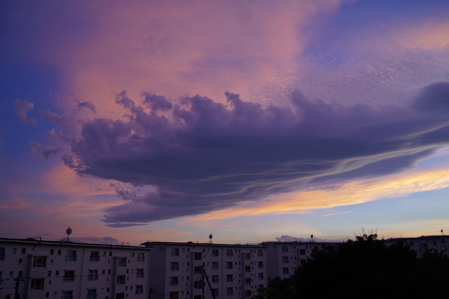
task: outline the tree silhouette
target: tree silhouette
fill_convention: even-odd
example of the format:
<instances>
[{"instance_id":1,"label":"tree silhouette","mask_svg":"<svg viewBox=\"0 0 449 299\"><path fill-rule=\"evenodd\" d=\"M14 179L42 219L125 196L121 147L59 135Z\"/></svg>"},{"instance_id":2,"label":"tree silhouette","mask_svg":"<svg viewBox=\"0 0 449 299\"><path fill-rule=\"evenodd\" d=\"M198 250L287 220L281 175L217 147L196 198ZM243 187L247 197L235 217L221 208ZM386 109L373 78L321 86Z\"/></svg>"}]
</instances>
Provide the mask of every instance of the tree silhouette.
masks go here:
<instances>
[{"instance_id":1,"label":"tree silhouette","mask_svg":"<svg viewBox=\"0 0 449 299\"><path fill-rule=\"evenodd\" d=\"M418 259L415 252L408 247L401 243L394 245L386 246L384 240L377 240L377 234L365 234L357 236L355 241L349 240L336 246L326 246L320 250L314 250L312 257L301 266L297 268L293 276L283 280L278 279L270 282L268 287L260 291L257 299L280 298L286 299L293 298L330 298L334 297L351 298L383 298L387 297L406 298L433 298L439 296L447 297L449 293L449 260L437 254L427 253L423 259Z\"/></svg>"}]
</instances>

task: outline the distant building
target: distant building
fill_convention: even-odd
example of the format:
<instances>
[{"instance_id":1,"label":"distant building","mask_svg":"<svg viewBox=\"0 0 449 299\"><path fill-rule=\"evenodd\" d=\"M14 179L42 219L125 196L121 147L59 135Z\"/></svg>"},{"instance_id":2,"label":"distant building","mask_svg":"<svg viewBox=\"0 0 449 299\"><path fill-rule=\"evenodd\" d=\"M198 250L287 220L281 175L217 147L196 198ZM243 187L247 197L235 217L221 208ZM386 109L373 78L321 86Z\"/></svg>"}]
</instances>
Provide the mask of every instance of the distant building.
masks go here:
<instances>
[{"instance_id":1,"label":"distant building","mask_svg":"<svg viewBox=\"0 0 449 299\"><path fill-rule=\"evenodd\" d=\"M26 298L30 299L49 298L75 299L79 298L94 299L149 298L150 291L149 286L149 248L134 246L125 246L49 241L30 239L25 240L0 238L0 298Z\"/></svg>"},{"instance_id":2,"label":"distant building","mask_svg":"<svg viewBox=\"0 0 449 299\"><path fill-rule=\"evenodd\" d=\"M312 251L315 249L321 250L325 246L336 246L341 243L321 242L265 242L260 245L266 246L266 253L267 275L269 280L273 279L277 277L284 279L289 277L294 274L295 269L300 266L308 259L312 258Z\"/></svg>"},{"instance_id":3,"label":"distant building","mask_svg":"<svg viewBox=\"0 0 449 299\"><path fill-rule=\"evenodd\" d=\"M250 298L257 294L257 290L267 286L266 265L266 248L259 245L236 245L207 243L153 242L147 242L142 244L152 248L151 259L150 286L152 290L151 299L196 299L213 298L212 293L218 298L236 299L241 298Z\"/></svg>"},{"instance_id":4,"label":"distant building","mask_svg":"<svg viewBox=\"0 0 449 299\"><path fill-rule=\"evenodd\" d=\"M415 238L394 238L385 240L386 245L389 245L401 243L408 246L416 252L418 258L422 258L426 252L440 254L445 257L449 257L449 236L441 235L437 235L433 236L423 236Z\"/></svg>"}]
</instances>

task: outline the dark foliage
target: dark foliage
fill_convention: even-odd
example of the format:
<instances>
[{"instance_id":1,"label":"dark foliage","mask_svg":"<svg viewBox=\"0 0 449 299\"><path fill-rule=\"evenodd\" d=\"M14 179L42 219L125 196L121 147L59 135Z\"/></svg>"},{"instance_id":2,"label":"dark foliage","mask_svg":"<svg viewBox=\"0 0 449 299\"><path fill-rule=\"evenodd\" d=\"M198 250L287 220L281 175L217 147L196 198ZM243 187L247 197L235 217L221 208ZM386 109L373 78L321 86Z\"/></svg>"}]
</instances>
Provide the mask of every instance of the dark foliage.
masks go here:
<instances>
[{"instance_id":1,"label":"dark foliage","mask_svg":"<svg viewBox=\"0 0 449 299\"><path fill-rule=\"evenodd\" d=\"M418 259L415 252L408 247L402 244L386 246L384 240L378 240L376 234L365 235L357 237L355 241L350 240L335 247L325 247L321 250L314 251L311 259L297 269L292 277L283 280L277 279L270 282L268 288L262 290L256 298L261 299L281 298L285 299L294 298L443 298L449 297L449 260L437 254L427 254L423 259Z\"/></svg>"}]
</instances>

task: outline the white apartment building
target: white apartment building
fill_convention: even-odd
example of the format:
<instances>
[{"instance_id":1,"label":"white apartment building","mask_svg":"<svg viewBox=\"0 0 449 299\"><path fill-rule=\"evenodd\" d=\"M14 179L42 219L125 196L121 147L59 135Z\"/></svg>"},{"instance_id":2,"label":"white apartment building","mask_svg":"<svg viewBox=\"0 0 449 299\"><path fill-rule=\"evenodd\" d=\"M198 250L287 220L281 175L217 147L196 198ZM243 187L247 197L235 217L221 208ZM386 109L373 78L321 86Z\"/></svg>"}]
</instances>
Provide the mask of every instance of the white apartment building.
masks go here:
<instances>
[{"instance_id":1,"label":"white apartment building","mask_svg":"<svg viewBox=\"0 0 449 299\"><path fill-rule=\"evenodd\" d=\"M417 253L417 258L422 258L426 252L435 253L440 254L445 257L449 257L449 236L441 235L434 236L423 236L415 238L394 238L386 240L385 242L387 246L389 245L401 243L408 246Z\"/></svg>"},{"instance_id":2,"label":"white apartment building","mask_svg":"<svg viewBox=\"0 0 449 299\"><path fill-rule=\"evenodd\" d=\"M257 289L267 287L266 264L266 252L265 247L258 245L231 245L207 243L155 242L147 242L143 244L152 248L150 260L151 266L150 279L151 299L195 299L218 298L234 299L241 298L250 298L257 294Z\"/></svg>"},{"instance_id":3,"label":"white apartment building","mask_svg":"<svg viewBox=\"0 0 449 299\"><path fill-rule=\"evenodd\" d=\"M295 269L308 259L312 258L312 252L315 248L321 250L325 246L335 246L340 243L322 242L265 242L261 244L266 247L266 253L267 275L270 280L277 277L284 279L289 277L294 274Z\"/></svg>"},{"instance_id":4,"label":"white apartment building","mask_svg":"<svg viewBox=\"0 0 449 299\"><path fill-rule=\"evenodd\" d=\"M124 246L51 241L44 241L33 239L25 239L25 240L0 238L0 298L11 299L15 298L34 299L46 298L73 299L81 298L90 299L149 298L149 260L150 248L134 246Z\"/></svg>"}]
</instances>

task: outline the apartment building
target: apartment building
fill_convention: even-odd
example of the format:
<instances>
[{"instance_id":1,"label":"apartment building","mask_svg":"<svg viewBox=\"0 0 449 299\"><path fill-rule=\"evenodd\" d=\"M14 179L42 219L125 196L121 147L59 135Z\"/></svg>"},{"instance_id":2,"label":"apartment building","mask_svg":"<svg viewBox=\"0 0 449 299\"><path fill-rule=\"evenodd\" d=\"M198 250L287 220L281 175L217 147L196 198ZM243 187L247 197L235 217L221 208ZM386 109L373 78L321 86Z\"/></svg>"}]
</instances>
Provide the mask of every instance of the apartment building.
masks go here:
<instances>
[{"instance_id":1,"label":"apartment building","mask_svg":"<svg viewBox=\"0 0 449 299\"><path fill-rule=\"evenodd\" d=\"M45 241L33 239L12 239L0 238L0 298L27 298L32 299L47 298L70 299L80 298L95 299L149 298L149 259L150 249L144 247L78 243L63 241Z\"/></svg>"},{"instance_id":2,"label":"apartment building","mask_svg":"<svg viewBox=\"0 0 449 299\"><path fill-rule=\"evenodd\" d=\"M422 258L426 252L428 252L440 254L445 257L449 257L449 236L441 235L436 235L434 236L423 236L415 238L395 238L389 239L385 241L387 246L394 244L402 243L409 246L413 250L417 253L417 258Z\"/></svg>"},{"instance_id":3,"label":"apartment building","mask_svg":"<svg viewBox=\"0 0 449 299\"><path fill-rule=\"evenodd\" d=\"M152 248L150 260L151 266L150 279L151 299L194 299L219 298L235 299L240 298L250 298L256 294L258 289L267 287L266 264L266 252L265 247L258 245L238 245L184 242L147 242L142 244Z\"/></svg>"},{"instance_id":4,"label":"apartment building","mask_svg":"<svg viewBox=\"0 0 449 299\"><path fill-rule=\"evenodd\" d=\"M266 247L266 262L267 266L266 268L268 279L273 279L277 277L282 279L287 278L294 274L295 269L300 266L303 262L312 257L312 251L315 249L321 249L325 246L335 246L340 243L322 242L265 242L261 244Z\"/></svg>"}]
</instances>

